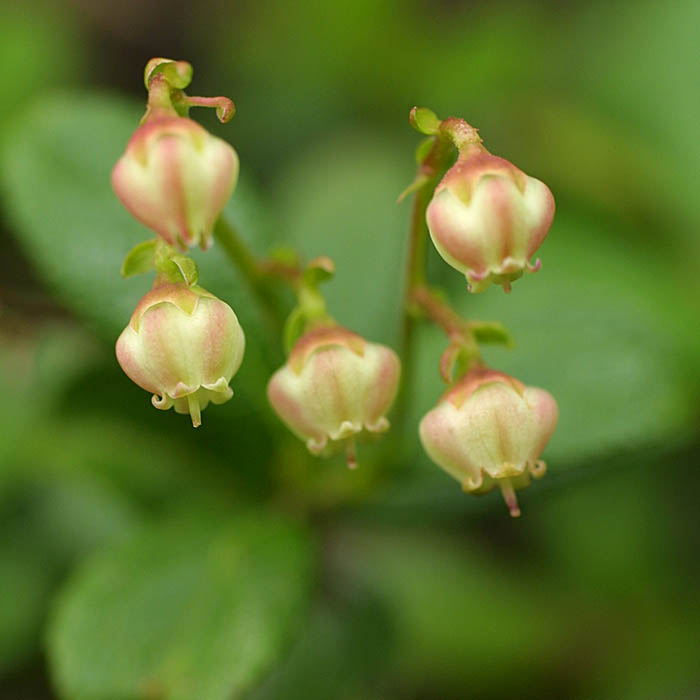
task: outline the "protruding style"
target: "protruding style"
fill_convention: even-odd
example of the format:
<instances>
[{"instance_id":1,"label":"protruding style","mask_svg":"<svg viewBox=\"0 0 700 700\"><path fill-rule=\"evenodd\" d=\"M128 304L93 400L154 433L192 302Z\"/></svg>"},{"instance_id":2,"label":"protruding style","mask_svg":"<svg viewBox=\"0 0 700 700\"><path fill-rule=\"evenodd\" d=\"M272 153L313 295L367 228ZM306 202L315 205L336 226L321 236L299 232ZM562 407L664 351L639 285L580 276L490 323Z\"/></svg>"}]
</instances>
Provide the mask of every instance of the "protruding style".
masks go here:
<instances>
[{"instance_id":1,"label":"protruding style","mask_svg":"<svg viewBox=\"0 0 700 700\"><path fill-rule=\"evenodd\" d=\"M435 408L426 414L421 422L419 431L422 444L433 461L461 483L464 490L473 493L485 493L499 486L512 517L520 516L515 491L529 485L531 477L540 478L546 472L546 466L540 457L557 424L558 408L554 398L542 389L524 386L521 382L503 373L488 369L473 369L448 390Z\"/></svg>"}]
</instances>

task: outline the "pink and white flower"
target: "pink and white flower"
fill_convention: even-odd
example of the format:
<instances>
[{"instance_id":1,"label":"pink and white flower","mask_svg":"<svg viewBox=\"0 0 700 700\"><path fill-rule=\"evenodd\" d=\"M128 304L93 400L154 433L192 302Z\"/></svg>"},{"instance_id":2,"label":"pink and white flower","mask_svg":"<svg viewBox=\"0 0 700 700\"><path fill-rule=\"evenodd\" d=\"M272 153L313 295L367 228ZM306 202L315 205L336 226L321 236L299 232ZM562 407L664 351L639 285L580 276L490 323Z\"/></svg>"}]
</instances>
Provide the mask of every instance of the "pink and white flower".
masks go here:
<instances>
[{"instance_id":1,"label":"pink and white flower","mask_svg":"<svg viewBox=\"0 0 700 700\"><path fill-rule=\"evenodd\" d=\"M492 155L479 143L468 147L438 185L425 214L431 237L438 251L445 261L466 276L470 292L481 292L493 283L501 284L508 292L512 281L519 278L525 270L536 271L541 266L538 259L533 265L530 260L545 238L551 226L554 214L554 200L550 190L544 183L527 175L505 159Z\"/></svg>"},{"instance_id":2,"label":"pink and white flower","mask_svg":"<svg viewBox=\"0 0 700 700\"><path fill-rule=\"evenodd\" d=\"M544 475L547 465L539 459L558 422L558 409L555 399L547 392L538 388L525 386L517 380L503 373L487 369L479 369L471 371L446 392L436 407L426 414L420 424L419 432L422 444L432 460L461 483L464 490L474 493L485 493L499 485L512 516L516 517L520 514L514 490L528 486L532 477L538 478Z\"/></svg>"},{"instance_id":3,"label":"pink and white flower","mask_svg":"<svg viewBox=\"0 0 700 700\"><path fill-rule=\"evenodd\" d=\"M174 407L177 413L190 413L194 427L201 425L200 413L209 403L222 404L234 395L228 383L240 367L244 354L245 338L237 318L231 307L200 287L156 280L154 287L139 302L128 325L117 340L116 353L119 364L130 379L145 390L153 393L152 402L155 407L164 410Z\"/></svg>"},{"instance_id":4,"label":"pink and white flower","mask_svg":"<svg viewBox=\"0 0 700 700\"><path fill-rule=\"evenodd\" d=\"M214 224L233 191L238 177L239 161L236 152L227 142L212 135L194 121L183 117L163 116L148 121L137 129L130 140L125 153L115 166L112 173L112 185L117 196L135 218L158 234L170 245L208 247Z\"/></svg>"},{"instance_id":5,"label":"pink and white flower","mask_svg":"<svg viewBox=\"0 0 700 700\"><path fill-rule=\"evenodd\" d=\"M356 466L354 438L364 433L382 433L390 427L386 415L397 394L400 371L400 362L395 352L386 346L370 342L340 326L318 328L308 332L297 341L285 365L274 374L268 384L268 397L271 405L291 431L305 442L310 452L315 455L328 454L343 444L346 448L349 467Z\"/></svg>"}]
</instances>

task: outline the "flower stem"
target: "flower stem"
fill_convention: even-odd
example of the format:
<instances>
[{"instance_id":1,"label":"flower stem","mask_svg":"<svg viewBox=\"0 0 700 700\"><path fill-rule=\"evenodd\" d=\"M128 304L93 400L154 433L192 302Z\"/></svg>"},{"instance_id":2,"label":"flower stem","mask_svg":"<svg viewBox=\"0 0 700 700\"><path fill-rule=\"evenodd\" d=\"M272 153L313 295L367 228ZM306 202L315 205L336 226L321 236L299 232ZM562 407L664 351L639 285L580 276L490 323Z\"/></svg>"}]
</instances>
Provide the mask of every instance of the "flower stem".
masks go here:
<instances>
[{"instance_id":1,"label":"flower stem","mask_svg":"<svg viewBox=\"0 0 700 700\"><path fill-rule=\"evenodd\" d=\"M433 321L442 328L449 337L462 336L470 339L473 335L469 323L465 320L451 307L449 303L436 295L424 284L413 287L411 300Z\"/></svg>"},{"instance_id":2,"label":"flower stem","mask_svg":"<svg viewBox=\"0 0 700 700\"><path fill-rule=\"evenodd\" d=\"M214 236L234 264L249 284L267 315L278 330L282 328L286 315L278 297L269 283L270 274L265 265L258 260L248 247L233 224L221 216L214 225Z\"/></svg>"}]
</instances>

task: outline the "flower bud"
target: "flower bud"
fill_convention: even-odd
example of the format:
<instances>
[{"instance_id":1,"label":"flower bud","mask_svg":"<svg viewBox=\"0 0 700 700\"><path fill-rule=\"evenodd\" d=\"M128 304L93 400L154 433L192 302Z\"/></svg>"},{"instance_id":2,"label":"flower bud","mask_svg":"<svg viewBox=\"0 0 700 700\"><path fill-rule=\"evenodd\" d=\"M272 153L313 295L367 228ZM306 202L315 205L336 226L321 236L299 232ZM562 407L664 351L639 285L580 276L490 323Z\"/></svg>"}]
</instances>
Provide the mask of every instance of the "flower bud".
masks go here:
<instances>
[{"instance_id":1,"label":"flower bud","mask_svg":"<svg viewBox=\"0 0 700 700\"><path fill-rule=\"evenodd\" d=\"M544 475L547 466L539 458L555 428L558 417L557 403L549 393L539 388L527 387L514 378L495 370L480 369L471 371L446 392L436 407L426 414L420 424L419 432L422 444L433 461L461 483L465 492L486 493L498 485L513 517L520 515L514 490L528 486L532 477L538 478Z\"/></svg>"},{"instance_id":2,"label":"flower bud","mask_svg":"<svg viewBox=\"0 0 700 700\"><path fill-rule=\"evenodd\" d=\"M130 140L125 153L117 163L112 173L112 185L118 197L134 217L157 233L170 245L178 245L183 248L199 244L204 248L208 247L214 224L230 196L237 181L239 165L237 153L228 143L212 135L196 122L184 117L161 116L148 121L137 129Z\"/></svg>"},{"instance_id":3,"label":"flower bud","mask_svg":"<svg viewBox=\"0 0 700 700\"><path fill-rule=\"evenodd\" d=\"M530 260L545 238L551 226L554 213L554 199L548 187L540 181L527 175L505 159L491 155L479 144L471 144L460 156L456 164L447 172L435 191L426 213L427 224L434 244L445 261L466 276L470 292L481 292L494 282L502 285L509 292L511 282L520 277L525 269L532 271L539 269L539 260L531 265Z\"/></svg>"},{"instance_id":4,"label":"flower bud","mask_svg":"<svg viewBox=\"0 0 700 700\"><path fill-rule=\"evenodd\" d=\"M234 312L228 305L200 287L156 280L154 287L139 302L128 325L117 340L116 353L119 364L130 379L145 390L153 393L152 403L157 408L165 410L173 406L177 413L190 413L194 427L201 425L200 412L210 403L222 404L234 395L229 382L240 366L243 358L245 342L244 335Z\"/></svg>"},{"instance_id":5,"label":"flower bud","mask_svg":"<svg viewBox=\"0 0 700 700\"><path fill-rule=\"evenodd\" d=\"M365 431L372 433L382 433L390 427L386 415L397 393L401 365L396 353L386 346L370 342L340 326L318 328L308 332L296 342L285 365L274 374L268 384L268 397L272 406L286 425L305 442L310 452L316 455L329 454L339 445L346 444L348 466L355 467L354 438Z\"/></svg>"}]
</instances>

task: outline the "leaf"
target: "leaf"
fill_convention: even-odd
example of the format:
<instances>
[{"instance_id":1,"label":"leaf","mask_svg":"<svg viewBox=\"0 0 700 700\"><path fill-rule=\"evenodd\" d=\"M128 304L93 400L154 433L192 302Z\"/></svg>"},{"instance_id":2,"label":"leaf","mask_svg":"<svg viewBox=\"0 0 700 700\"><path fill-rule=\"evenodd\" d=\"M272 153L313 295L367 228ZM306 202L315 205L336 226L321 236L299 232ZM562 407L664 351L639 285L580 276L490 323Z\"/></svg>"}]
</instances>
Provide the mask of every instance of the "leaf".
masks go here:
<instances>
[{"instance_id":1,"label":"leaf","mask_svg":"<svg viewBox=\"0 0 700 700\"><path fill-rule=\"evenodd\" d=\"M3 594L0 598L0 675L15 668L20 661L26 658L36 649L42 618L55 572L48 569L45 563L35 553L19 547L10 542L1 541L0 546L0 560L2 564L2 582Z\"/></svg>"},{"instance_id":2,"label":"leaf","mask_svg":"<svg viewBox=\"0 0 700 700\"><path fill-rule=\"evenodd\" d=\"M15 3L0 3L0 26L2 33L0 44L0 64L6 68L3 75L3 98L0 102L0 132L16 115L17 109L27 100L47 89L52 85L81 80L88 65L86 39L79 23L75 21L74 13L58 3L37 2L32 4L31 10Z\"/></svg>"},{"instance_id":3,"label":"leaf","mask_svg":"<svg viewBox=\"0 0 700 700\"><path fill-rule=\"evenodd\" d=\"M510 348L514 347L514 339L506 327L501 323L497 321L484 322L478 321L473 321L470 325L478 343L491 344L500 344Z\"/></svg>"},{"instance_id":4,"label":"leaf","mask_svg":"<svg viewBox=\"0 0 700 700\"><path fill-rule=\"evenodd\" d=\"M423 134L428 136L435 135L440 131L441 121L433 111L428 108L422 107L413 107L410 112L409 118L410 122L414 129Z\"/></svg>"},{"instance_id":5,"label":"leaf","mask_svg":"<svg viewBox=\"0 0 700 700\"><path fill-rule=\"evenodd\" d=\"M494 678L494 669L508 668L508 674L497 673L506 690L526 687L542 666L554 659L570 619L560 613L565 606L548 596L546 607L534 601L533 591L544 597L556 587L537 579L537 572L515 572L504 562L492 562L493 550L485 557L467 531L454 538L444 531L434 532L419 530L407 524L401 527L380 527L375 522L371 528L347 527L335 533L334 550L344 553L338 559L338 575L350 586L360 585L372 591L387 608L395 629L396 643L392 660L396 675L408 684L451 683L461 689L468 678L471 697L484 697ZM454 697L451 693L434 692L429 697Z\"/></svg>"},{"instance_id":6,"label":"leaf","mask_svg":"<svg viewBox=\"0 0 700 700\"><path fill-rule=\"evenodd\" d=\"M39 649L40 632L48 609L51 594L70 566L97 547L117 540L135 529L142 519L130 502L100 475L85 469L82 474L65 475L60 480L43 470L38 474L18 474L10 489L6 482L0 500L0 565L3 593L0 599L0 674L37 653ZM39 435L33 434L32 440L40 439Z\"/></svg>"},{"instance_id":7,"label":"leaf","mask_svg":"<svg viewBox=\"0 0 700 700\"><path fill-rule=\"evenodd\" d=\"M155 254L157 243L157 239L151 239L138 244L128 252L122 263L121 274L122 278L127 278L148 272L154 268L155 264Z\"/></svg>"},{"instance_id":8,"label":"leaf","mask_svg":"<svg viewBox=\"0 0 700 700\"><path fill-rule=\"evenodd\" d=\"M300 622L309 586L311 551L304 533L290 523L257 512L223 519L214 517L184 518L140 534L124 546L100 553L79 570L59 597L48 633L49 657L55 681L63 697L84 700L119 698L166 698L170 700L225 700L242 696L276 660Z\"/></svg>"},{"instance_id":9,"label":"leaf","mask_svg":"<svg viewBox=\"0 0 700 700\"><path fill-rule=\"evenodd\" d=\"M321 604L315 609L302 635L285 658L249 697L249 700L325 700L359 700L363 698L376 698L376 679L386 673L393 637L390 620L385 607L373 598L353 591L353 599L340 601L335 600Z\"/></svg>"}]
</instances>

